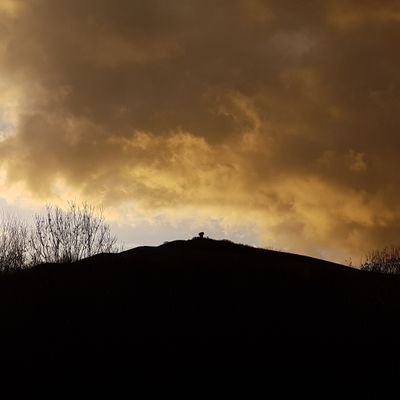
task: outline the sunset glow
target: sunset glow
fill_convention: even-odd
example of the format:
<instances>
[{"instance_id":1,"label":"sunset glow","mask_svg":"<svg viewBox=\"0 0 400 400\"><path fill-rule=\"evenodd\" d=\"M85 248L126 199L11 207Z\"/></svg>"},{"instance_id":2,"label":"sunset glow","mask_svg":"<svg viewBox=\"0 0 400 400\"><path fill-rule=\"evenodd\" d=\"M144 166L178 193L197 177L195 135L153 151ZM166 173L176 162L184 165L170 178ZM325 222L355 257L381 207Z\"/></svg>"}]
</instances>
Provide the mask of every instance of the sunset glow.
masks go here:
<instances>
[{"instance_id":1,"label":"sunset glow","mask_svg":"<svg viewBox=\"0 0 400 400\"><path fill-rule=\"evenodd\" d=\"M71 200L89 201L102 206L117 235L129 245L154 244L177 238L187 238L204 230L207 235L321 257L341 262L353 256L354 260L372 248L397 242L400 231L399 182L400 80L399 76L400 4L394 0L372 1L344 1L235 0L231 1L129 0L0 0L0 205L27 215L49 202L64 205Z\"/></svg>"}]
</instances>

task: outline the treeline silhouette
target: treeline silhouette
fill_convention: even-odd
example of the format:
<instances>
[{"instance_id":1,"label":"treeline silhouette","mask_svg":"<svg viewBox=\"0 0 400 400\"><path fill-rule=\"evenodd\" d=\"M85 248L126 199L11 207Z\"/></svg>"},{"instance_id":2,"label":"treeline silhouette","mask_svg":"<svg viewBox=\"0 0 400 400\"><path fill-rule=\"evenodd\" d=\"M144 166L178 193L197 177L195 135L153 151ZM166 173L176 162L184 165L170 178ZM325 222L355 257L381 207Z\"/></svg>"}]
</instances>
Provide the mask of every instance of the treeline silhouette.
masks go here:
<instances>
[{"instance_id":1,"label":"treeline silhouette","mask_svg":"<svg viewBox=\"0 0 400 400\"><path fill-rule=\"evenodd\" d=\"M117 239L111 232L110 227L106 222L101 210L87 203L81 205L71 202L66 210L57 206L47 205L44 213L35 215L31 224L22 221L15 216L3 214L0 225L0 271L9 272L43 263L71 263L101 253L110 253L118 251Z\"/></svg>"},{"instance_id":2,"label":"treeline silhouette","mask_svg":"<svg viewBox=\"0 0 400 400\"><path fill-rule=\"evenodd\" d=\"M360 268L362 270L390 274L400 274L400 246L391 245L393 246L388 246L378 249L376 249L368 253L365 258L365 261L361 263Z\"/></svg>"}]
</instances>

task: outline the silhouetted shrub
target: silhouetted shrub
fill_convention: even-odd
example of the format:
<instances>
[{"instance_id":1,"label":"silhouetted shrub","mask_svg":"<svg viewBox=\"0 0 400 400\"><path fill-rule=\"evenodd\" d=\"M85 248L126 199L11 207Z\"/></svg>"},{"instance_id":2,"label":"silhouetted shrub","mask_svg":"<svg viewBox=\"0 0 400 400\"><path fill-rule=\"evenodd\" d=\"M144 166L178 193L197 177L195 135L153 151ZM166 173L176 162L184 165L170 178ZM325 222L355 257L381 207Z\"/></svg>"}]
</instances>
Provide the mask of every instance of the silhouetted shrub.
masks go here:
<instances>
[{"instance_id":1,"label":"silhouetted shrub","mask_svg":"<svg viewBox=\"0 0 400 400\"><path fill-rule=\"evenodd\" d=\"M32 263L35 264L47 262L64 263L74 262L100 253L118 251L116 237L112 236L109 225L105 222L101 211L85 203L81 206L78 206L74 203L70 203L69 209L65 211L57 206L47 206L45 214L36 214L34 221L29 237L29 252Z\"/></svg>"},{"instance_id":2,"label":"silhouetted shrub","mask_svg":"<svg viewBox=\"0 0 400 400\"><path fill-rule=\"evenodd\" d=\"M6 272L25 267L27 261L27 239L28 235L26 226L20 222L17 218L12 216L3 214L0 218L0 270Z\"/></svg>"},{"instance_id":3,"label":"silhouetted shrub","mask_svg":"<svg viewBox=\"0 0 400 400\"><path fill-rule=\"evenodd\" d=\"M371 252L366 256L366 260L360 265L360 269L363 270L383 273L392 274L400 274L400 247L396 246L389 246L381 249L378 249Z\"/></svg>"}]
</instances>

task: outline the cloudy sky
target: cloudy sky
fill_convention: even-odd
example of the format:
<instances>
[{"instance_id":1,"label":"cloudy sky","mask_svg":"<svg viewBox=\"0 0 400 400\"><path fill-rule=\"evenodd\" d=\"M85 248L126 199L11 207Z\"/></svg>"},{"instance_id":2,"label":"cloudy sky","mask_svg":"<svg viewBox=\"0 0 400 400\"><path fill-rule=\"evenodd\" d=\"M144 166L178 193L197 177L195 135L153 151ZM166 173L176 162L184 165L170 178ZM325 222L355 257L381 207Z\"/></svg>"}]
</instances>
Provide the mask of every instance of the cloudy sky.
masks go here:
<instances>
[{"instance_id":1,"label":"cloudy sky","mask_svg":"<svg viewBox=\"0 0 400 400\"><path fill-rule=\"evenodd\" d=\"M214 237L224 237L254 245L267 246L340 261L357 256L374 247L400 242L400 171L400 3L395 0L145 0L0 0L0 206L28 215L47 202L63 205L69 200L88 201L101 205L119 236L129 244L153 244L177 238L189 238L201 230Z\"/></svg>"}]
</instances>

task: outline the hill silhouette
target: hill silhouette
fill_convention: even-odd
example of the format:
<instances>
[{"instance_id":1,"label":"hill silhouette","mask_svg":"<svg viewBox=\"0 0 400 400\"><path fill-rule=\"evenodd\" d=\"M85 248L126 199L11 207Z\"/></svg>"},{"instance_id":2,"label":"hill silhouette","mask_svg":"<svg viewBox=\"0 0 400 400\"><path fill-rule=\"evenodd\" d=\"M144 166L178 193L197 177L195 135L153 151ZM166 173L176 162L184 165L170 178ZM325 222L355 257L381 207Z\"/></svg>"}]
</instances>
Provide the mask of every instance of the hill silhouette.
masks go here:
<instances>
[{"instance_id":1,"label":"hill silhouette","mask_svg":"<svg viewBox=\"0 0 400 400\"><path fill-rule=\"evenodd\" d=\"M296 375L310 368L319 370L336 365L340 372L367 374L379 363L380 371L396 373L398 364L396 352L400 331L400 277L362 271L314 258L208 239L193 239L169 242L157 247L141 247L115 254L100 254L72 264L43 264L28 270L0 275L0 341L3 345L2 357L3 363L15 363L20 367L63 366L99 369L140 366L141 371L168 368L177 363L183 366L205 363L211 366L224 365L244 370L261 364L276 371L296 371Z\"/></svg>"}]
</instances>

